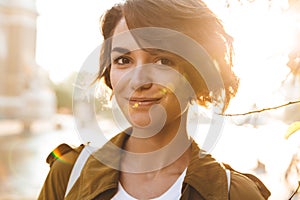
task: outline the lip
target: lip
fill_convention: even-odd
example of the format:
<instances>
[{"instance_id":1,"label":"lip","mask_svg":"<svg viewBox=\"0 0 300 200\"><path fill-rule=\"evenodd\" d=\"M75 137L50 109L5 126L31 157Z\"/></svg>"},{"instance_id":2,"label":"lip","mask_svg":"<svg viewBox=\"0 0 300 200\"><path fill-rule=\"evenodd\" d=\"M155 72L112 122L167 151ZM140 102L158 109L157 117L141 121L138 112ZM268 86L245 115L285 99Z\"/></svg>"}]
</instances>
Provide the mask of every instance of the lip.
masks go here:
<instances>
[{"instance_id":1,"label":"lip","mask_svg":"<svg viewBox=\"0 0 300 200\"><path fill-rule=\"evenodd\" d=\"M129 104L135 107L144 106L150 106L156 104L158 104L162 98L163 97L156 98L150 97L152 98L144 97L130 97L132 98L128 98Z\"/></svg>"}]
</instances>

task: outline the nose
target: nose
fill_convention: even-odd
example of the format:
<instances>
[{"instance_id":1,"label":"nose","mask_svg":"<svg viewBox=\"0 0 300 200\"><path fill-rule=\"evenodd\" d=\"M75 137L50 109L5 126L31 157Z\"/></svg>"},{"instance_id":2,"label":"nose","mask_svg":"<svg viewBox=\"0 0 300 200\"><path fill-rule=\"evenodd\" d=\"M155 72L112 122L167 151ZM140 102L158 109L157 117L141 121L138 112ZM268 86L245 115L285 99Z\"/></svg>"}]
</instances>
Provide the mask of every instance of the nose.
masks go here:
<instances>
[{"instance_id":1,"label":"nose","mask_svg":"<svg viewBox=\"0 0 300 200\"><path fill-rule=\"evenodd\" d=\"M153 81L151 77L151 66L143 65L139 65L141 66L137 66L133 69L131 78L130 83L130 87L134 90L144 90L149 89L152 87L153 83Z\"/></svg>"}]
</instances>

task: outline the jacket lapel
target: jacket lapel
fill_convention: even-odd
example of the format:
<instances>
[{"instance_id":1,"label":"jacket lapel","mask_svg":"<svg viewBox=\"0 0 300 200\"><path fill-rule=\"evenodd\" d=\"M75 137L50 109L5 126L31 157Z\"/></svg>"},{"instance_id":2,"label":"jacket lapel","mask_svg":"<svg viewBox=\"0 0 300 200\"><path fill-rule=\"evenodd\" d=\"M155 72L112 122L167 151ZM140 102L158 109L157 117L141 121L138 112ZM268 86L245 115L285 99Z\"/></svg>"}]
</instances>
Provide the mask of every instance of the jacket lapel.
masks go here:
<instances>
[{"instance_id":1,"label":"jacket lapel","mask_svg":"<svg viewBox=\"0 0 300 200\"><path fill-rule=\"evenodd\" d=\"M122 149L121 148L129 136L125 133L121 133L112 139L101 148L94 153L90 156L85 165L78 180L76 182L66 199L74 199L87 200L94 199L100 194L106 192L104 191L112 191L103 195L110 197L108 199L110 199L117 191L118 184L119 178L119 166L122 153Z\"/></svg>"}]
</instances>

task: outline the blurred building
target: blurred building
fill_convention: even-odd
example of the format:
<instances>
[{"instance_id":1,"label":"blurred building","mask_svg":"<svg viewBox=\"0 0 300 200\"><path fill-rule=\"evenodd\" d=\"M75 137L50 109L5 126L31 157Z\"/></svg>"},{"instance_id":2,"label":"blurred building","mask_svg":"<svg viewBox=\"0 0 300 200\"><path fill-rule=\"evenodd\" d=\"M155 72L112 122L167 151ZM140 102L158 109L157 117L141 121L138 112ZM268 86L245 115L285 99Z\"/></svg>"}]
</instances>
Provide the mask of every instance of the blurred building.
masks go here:
<instances>
[{"instance_id":1,"label":"blurred building","mask_svg":"<svg viewBox=\"0 0 300 200\"><path fill-rule=\"evenodd\" d=\"M36 24L38 15L36 9L35 0L0 0L0 119L20 119L24 121L27 126L34 119L46 118L50 116L54 113L56 108L55 103L55 97L53 92L49 89L47 81L47 75L35 64L36 36Z\"/></svg>"}]
</instances>

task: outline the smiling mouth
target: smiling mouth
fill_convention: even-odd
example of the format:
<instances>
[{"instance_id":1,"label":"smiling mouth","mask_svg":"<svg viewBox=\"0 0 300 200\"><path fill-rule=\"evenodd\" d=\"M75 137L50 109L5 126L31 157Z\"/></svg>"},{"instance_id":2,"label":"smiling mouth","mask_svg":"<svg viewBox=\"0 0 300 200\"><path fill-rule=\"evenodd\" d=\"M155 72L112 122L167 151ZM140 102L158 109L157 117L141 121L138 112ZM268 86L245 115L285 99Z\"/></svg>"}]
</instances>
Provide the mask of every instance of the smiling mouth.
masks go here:
<instances>
[{"instance_id":1,"label":"smiling mouth","mask_svg":"<svg viewBox=\"0 0 300 200\"><path fill-rule=\"evenodd\" d=\"M151 106L155 104L158 104L160 102L161 98L131 98L128 100L130 105L134 108L140 107Z\"/></svg>"}]
</instances>

